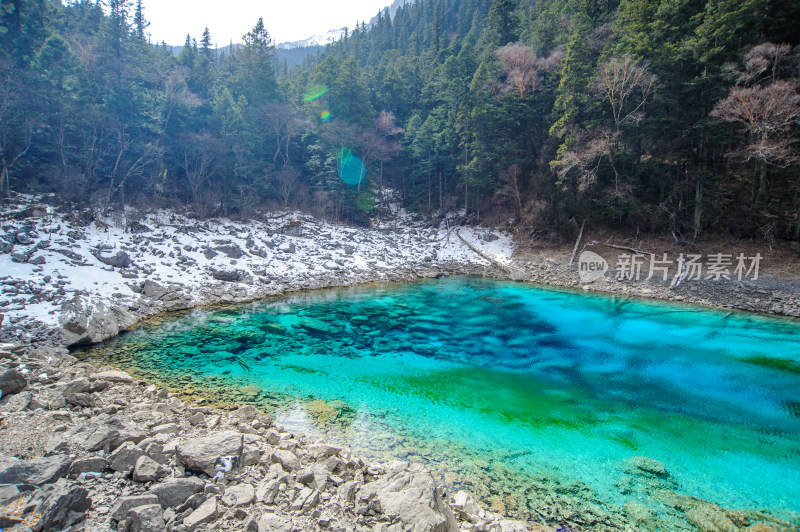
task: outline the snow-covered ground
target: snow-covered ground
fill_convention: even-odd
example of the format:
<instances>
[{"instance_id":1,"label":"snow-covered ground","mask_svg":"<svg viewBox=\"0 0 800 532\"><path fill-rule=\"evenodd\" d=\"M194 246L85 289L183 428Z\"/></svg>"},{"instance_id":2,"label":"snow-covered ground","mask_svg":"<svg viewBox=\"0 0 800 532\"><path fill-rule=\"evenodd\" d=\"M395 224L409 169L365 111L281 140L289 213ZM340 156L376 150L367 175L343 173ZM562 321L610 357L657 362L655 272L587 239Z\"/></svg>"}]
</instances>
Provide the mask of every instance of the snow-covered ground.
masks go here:
<instances>
[{"instance_id":1,"label":"snow-covered ground","mask_svg":"<svg viewBox=\"0 0 800 532\"><path fill-rule=\"evenodd\" d=\"M21 205L4 208L0 213L0 312L5 315L4 329L22 320L34 319L53 326L65 323L61 304L78 298L91 306L115 304L136 312L146 291L150 300L163 298L161 293L153 293L152 285L169 292L180 289L184 298L197 296L196 304L209 303L199 295L222 288L235 294L219 302L248 299L299 288L339 285L394 278L391 273L435 266L449 262L489 266L489 262L461 241L457 233L483 253L500 263L508 263L514 248L510 236L478 227L431 227L426 221L398 209L397 215L368 229L335 225L298 212L269 213L247 223L225 219L198 221L167 210L145 216L133 232L127 232L114 215L85 224L73 215L26 197ZM124 268L103 263L118 254L119 264L131 263ZM30 216L13 216L24 209ZM150 280L150 289L143 285Z\"/></svg>"}]
</instances>

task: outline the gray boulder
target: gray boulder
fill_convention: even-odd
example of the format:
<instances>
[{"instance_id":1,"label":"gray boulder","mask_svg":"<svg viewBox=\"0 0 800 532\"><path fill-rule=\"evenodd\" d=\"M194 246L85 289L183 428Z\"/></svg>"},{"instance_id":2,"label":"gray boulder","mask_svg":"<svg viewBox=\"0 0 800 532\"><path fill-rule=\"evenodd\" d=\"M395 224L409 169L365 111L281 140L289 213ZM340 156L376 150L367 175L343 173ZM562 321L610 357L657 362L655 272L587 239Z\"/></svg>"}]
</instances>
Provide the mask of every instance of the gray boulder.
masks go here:
<instances>
[{"instance_id":1,"label":"gray boulder","mask_svg":"<svg viewBox=\"0 0 800 532\"><path fill-rule=\"evenodd\" d=\"M82 450L91 452L102 450L108 452L126 441L141 441L140 435L128 431L126 425L117 418L110 418L76 426L64 433L55 436L46 444L45 449L48 454L60 452L74 452Z\"/></svg>"},{"instance_id":2,"label":"gray boulder","mask_svg":"<svg viewBox=\"0 0 800 532\"><path fill-rule=\"evenodd\" d=\"M293 528L293 523L288 517L282 516L272 513L267 513L262 515L258 522L258 532L291 532Z\"/></svg>"},{"instance_id":3,"label":"gray boulder","mask_svg":"<svg viewBox=\"0 0 800 532\"><path fill-rule=\"evenodd\" d=\"M274 479L260 483L255 493L257 500L272 505L279 491L280 483L278 479Z\"/></svg>"},{"instance_id":4,"label":"gray boulder","mask_svg":"<svg viewBox=\"0 0 800 532\"><path fill-rule=\"evenodd\" d=\"M166 288L155 282L150 280L146 280L144 284L142 291L146 297L151 298L149 299L157 300L166 295L169 292Z\"/></svg>"},{"instance_id":5,"label":"gray boulder","mask_svg":"<svg viewBox=\"0 0 800 532\"><path fill-rule=\"evenodd\" d=\"M108 457L110 464L110 468L115 471L120 471L126 473L130 472L133 469L140 457L145 456L145 452L141 449L131 442L126 442L118 448Z\"/></svg>"},{"instance_id":6,"label":"gray boulder","mask_svg":"<svg viewBox=\"0 0 800 532\"><path fill-rule=\"evenodd\" d=\"M19 244L25 246L31 245L35 242L33 237L28 234L24 231L18 231L15 236L15 241Z\"/></svg>"},{"instance_id":7,"label":"gray boulder","mask_svg":"<svg viewBox=\"0 0 800 532\"><path fill-rule=\"evenodd\" d=\"M77 297L62 304L61 329L61 340L67 346L96 343L117 335L122 331L130 327L136 322L136 318L121 306L102 302L94 304L88 304Z\"/></svg>"},{"instance_id":8,"label":"gray boulder","mask_svg":"<svg viewBox=\"0 0 800 532\"><path fill-rule=\"evenodd\" d=\"M16 485L0 485L0 508L2 508L4 504L11 499L15 499L20 492Z\"/></svg>"},{"instance_id":9,"label":"gray boulder","mask_svg":"<svg viewBox=\"0 0 800 532\"><path fill-rule=\"evenodd\" d=\"M163 510L159 504L151 504L153 505L139 506L131 509L129 513L130 527L129 532L163 532L166 528L166 524L164 519Z\"/></svg>"},{"instance_id":10,"label":"gray boulder","mask_svg":"<svg viewBox=\"0 0 800 532\"><path fill-rule=\"evenodd\" d=\"M142 494L144 495L128 496L118 498L110 510L110 516L113 521L120 521L125 519L131 509L141 506L145 506L159 504L159 498L152 494Z\"/></svg>"},{"instance_id":11,"label":"gray boulder","mask_svg":"<svg viewBox=\"0 0 800 532\"><path fill-rule=\"evenodd\" d=\"M272 457L273 463L279 463L285 470L294 471L301 469L301 463L298 457L291 451L283 449L278 449L273 453Z\"/></svg>"},{"instance_id":12,"label":"gray boulder","mask_svg":"<svg viewBox=\"0 0 800 532\"><path fill-rule=\"evenodd\" d=\"M20 392L27 386L27 380L20 372L13 368L11 368L0 374L0 390L4 396Z\"/></svg>"},{"instance_id":13,"label":"gray boulder","mask_svg":"<svg viewBox=\"0 0 800 532\"><path fill-rule=\"evenodd\" d=\"M190 532L205 524L213 522L218 516L218 510L216 498L210 498L193 511L189 516L185 518L183 523L187 531Z\"/></svg>"},{"instance_id":14,"label":"gray boulder","mask_svg":"<svg viewBox=\"0 0 800 532\"><path fill-rule=\"evenodd\" d=\"M404 526L416 531L443 532L454 532L458 530L458 525L452 511L443 498L443 491L436 483L429 471L419 464L409 464L402 462L393 462L387 465L387 474L379 480L365 485L359 493L359 499L371 499L373 493L385 515L391 518L400 520Z\"/></svg>"},{"instance_id":15,"label":"gray boulder","mask_svg":"<svg viewBox=\"0 0 800 532\"><path fill-rule=\"evenodd\" d=\"M243 434L231 431L224 431L204 437L182 440L176 446L178 460L190 470L201 471L212 477L215 475L215 466L220 458L227 456L233 456L238 463L243 447Z\"/></svg>"},{"instance_id":16,"label":"gray boulder","mask_svg":"<svg viewBox=\"0 0 800 532\"><path fill-rule=\"evenodd\" d=\"M91 457L85 458L75 460L71 465L69 472L70 476L77 477L82 473L95 472L102 472L109 467L109 462L105 458L98 456Z\"/></svg>"},{"instance_id":17,"label":"gray boulder","mask_svg":"<svg viewBox=\"0 0 800 532\"><path fill-rule=\"evenodd\" d=\"M242 279L242 274L238 271L216 270L212 270L212 277L217 280L228 282L236 282Z\"/></svg>"},{"instance_id":18,"label":"gray boulder","mask_svg":"<svg viewBox=\"0 0 800 532\"><path fill-rule=\"evenodd\" d=\"M224 496L222 500L224 504L230 507L243 506L252 503L255 499L255 490L253 486L248 484L243 483L226 488Z\"/></svg>"},{"instance_id":19,"label":"gray boulder","mask_svg":"<svg viewBox=\"0 0 800 532\"><path fill-rule=\"evenodd\" d=\"M90 394L86 393L72 393L74 394L65 395L64 398L67 403L75 406L89 408L97 406L97 402L94 396Z\"/></svg>"},{"instance_id":20,"label":"gray boulder","mask_svg":"<svg viewBox=\"0 0 800 532\"><path fill-rule=\"evenodd\" d=\"M133 383L133 378L128 374L123 371L117 370L108 370L106 371L100 372L91 376L95 379L104 380L109 382L120 383Z\"/></svg>"},{"instance_id":21,"label":"gray boulder","mask_svg":"<svg viewBox=\"0 0 800 532\"><path fill-rule=\"evenodd\" d=\"M185 478L179 478L153 486L148 493L155 495L164 508L175 508L184 504L191 496L204 490L205 484L202 480L196 477L187 477Z\"/></svg>"},{"instance_id":22,"label":"gray boulder","mask_svg":"<svg viewBox=\"0 0 800 532\"><path fill-rule=\"evenodd\" d=\"M26 263L30 257L31 252L11 252L12 262L21 263Z\"/></svg>"},{"instance_id":23,"label":"gray boulder","mask_svg":"<svg viewBox=\"0 0 800 532\"><path fill-rule=\"evenodd\" d=\"M151 482L160 478L167 476L170 472L169 468L165 467L146 455L142 455L137 460L133 469L132 479L137 482Z\"/></svg>"},{"instance_id":24,"label":"gray boulder","mask_svg":"<svg viewBox=\"0 0 800 532\"><path fill-rule=\"evenodd\" d=\"M22 392L4 397L0 402L0 412L21 412L29 407L33 398L33 394L29 391L22 391Z\"/></svg>"},{"instance_id":25,"label":"gray boulder","mask_svg":"<svg viewBox=\"0 0 800 532\"><path fill-rule=\"evenodd\" d=\"M89 392L92 388L91 384L89 380L85 378L78 378L67 383L63 390L63 395L70 395L76 393L84 393Z\"/></svg>"},{"instance_id":26,"label":"gray boulder","mask_svg":"<svg viewBox=\"0 0 800 532\"><path fill-rule=\"evenodd\" d=\"M107 257L102 256L102 251L98 250L91 253L102 263L117 268L128 268L132 262L130 256L124 251L120 250L115 255Z\"/></svg>"},{"instance_id":27,"label":"gray boulder","mask_svg":"<svg viewBox=\"0 0 800 532\"><path fill-rule=\"evenodd\" d=\"M216 250L217 251L224 254L228 257L234 259L238 259L245 255L245 253L238 245L234 243L229 244L217 247Z\"/></svg>"},{"instance_id":28,"label":"gray boulder","mask_svg":"<svg viewBox=\"0 0 800 532\"><path fill-rule=\"evenodd\" d=\"M39 486L52 483L66 475L69 470L71 462L69 456L63 455L58 455L30 460L21 460L14 458L5 458L0 461L0 484L30 484Z\"/></svg>"},{"instance_id":29,"label":"gray boulder","mask_svg":"<svg viewBox=\"0 0 800 532\"><path fill-rule=\"evenodd\" d=\"M84 487L79 485L67 486L66 482L62 479L54 484L49 485L42 489L41 501L33 512L41 516L32 528L35 532L55 530L63 530L80 521L83 517L84 513L91 505L91 501L88 490Z\"/></svg>"}]
</instances>

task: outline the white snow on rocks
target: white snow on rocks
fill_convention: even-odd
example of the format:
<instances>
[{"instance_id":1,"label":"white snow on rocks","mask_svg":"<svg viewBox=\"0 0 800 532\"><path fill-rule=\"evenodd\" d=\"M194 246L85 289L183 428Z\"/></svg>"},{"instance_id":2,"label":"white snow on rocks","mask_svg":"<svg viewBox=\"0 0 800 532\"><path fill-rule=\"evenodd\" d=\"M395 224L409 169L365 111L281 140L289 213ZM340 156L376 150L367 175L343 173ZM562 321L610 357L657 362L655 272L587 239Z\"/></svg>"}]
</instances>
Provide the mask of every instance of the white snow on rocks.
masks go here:
<instances>
[{"instance_id":1,"label":"white snow on rocks","mask_svg":"<svg viewBox=\"0 0 800 532\"><path fill-rule=\"evenodd\" d=\"M453 264L481 269L492 265L458 238L457 234L498 263L508 263L514 250L510 236L483 228L442 226L432 227L426 220L401 210L392 219L374 223L370 228L357 228L334 224L297 212L268 213L248 222L220 218L200 221L166 210L145 217L128 230L114 217L101 217L87 224L75 213L55 209L30 196L17 198L20 204L0 210L0 310L5 317L2 329L24 320L37 320L49 326L63 326L83 315L71 340L92 341L115 334L115 324L96 323L103 333L85 333L92 308L114 313L121 327L127 324L126 312L137 317L199 305L245 301L298 289L348 285L373 281L392 281L437 274L442 267L454 272Z\"/></svg>"}]
</instances>

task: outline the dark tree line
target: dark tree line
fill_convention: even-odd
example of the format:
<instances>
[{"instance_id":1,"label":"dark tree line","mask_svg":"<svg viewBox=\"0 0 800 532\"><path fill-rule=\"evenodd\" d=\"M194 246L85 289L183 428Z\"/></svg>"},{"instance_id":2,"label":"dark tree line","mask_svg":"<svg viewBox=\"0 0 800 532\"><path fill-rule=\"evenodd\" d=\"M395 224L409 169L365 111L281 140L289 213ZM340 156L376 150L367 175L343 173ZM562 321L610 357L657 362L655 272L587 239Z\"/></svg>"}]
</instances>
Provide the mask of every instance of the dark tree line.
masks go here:
<instances>
[{"instance_id":1,"label":"dark tree line","mask_svg":"<svg viewBox=\"0 0 800 532\"><path fill-rule=\"evenodd\" d=\"M710 228L769 238L800 238L800 94L800 51L793 25L800 17L797 2L762 0L422 0L400 7L393 18L384 10L369 27L361 22L342 39L294 70L276 62L272 40L261 19L224 58L214 49L208 28L197 43L190 35L177 58L165 46L148 43L146 13L130 0L110 0L106 11L93 1L1 0L0 5L0 159L3 190L55 191L68 200L105 208L115 203L189 205L197 215L247 215L262 206L302 207L333 218L363 223L380 211L391 189L410 208L431 215L457 210L478 219L511 223L522 231L566 227L584 219L648 231L669 231L685 241Z\"/></svg>"}]
</instances>

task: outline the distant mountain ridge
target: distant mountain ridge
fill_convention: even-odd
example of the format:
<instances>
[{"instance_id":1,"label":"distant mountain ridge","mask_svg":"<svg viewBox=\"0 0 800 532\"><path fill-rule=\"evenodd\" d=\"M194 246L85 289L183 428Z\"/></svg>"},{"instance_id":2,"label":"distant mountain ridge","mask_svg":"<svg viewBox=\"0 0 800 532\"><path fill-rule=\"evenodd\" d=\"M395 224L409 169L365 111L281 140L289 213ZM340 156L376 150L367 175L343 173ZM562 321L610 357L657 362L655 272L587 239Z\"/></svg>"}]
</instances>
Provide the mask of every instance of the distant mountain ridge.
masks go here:
<instances>
[{"instance_id":1,"label":"distant mountain ridge","mask_svg":"<svg viewBox=\"0 0 800 532\"><path fill-rule=\"evenodd\" d=\"M348 26L336 29L331 29L324 33L315 35L302 40L281 42L275 45L278 63L286 62L289 67L300 65L305 57L319 53L329 44L333 43L342 38L348 30ZM394 18L399 8L405 4L414 2L416 0L394 0L392 4L380 9L381 14L388 8L390 17ZM240 43L233 43L216 49L218 54L223 57L242 46ZM167 48L176 56L180 55L183 46L168 45ZM377 14L366 24L367 28L372 28L378 19Z\"/></svg>"},{"instance_id":2,"label":"distant mountain ridge","mask_svg":"<svg viewBox=\"0 0 800 532\"><path fill-rule=\"evenodd\" d=\"M296 41L291 41L280 43L276 45L276 49L292 49L321 46L324 46L341 38L345 33L347 29L346 27L342 27L342 28L330 30L322 34L315 35L305 39Z\"/></svg>"}]
</instances>

